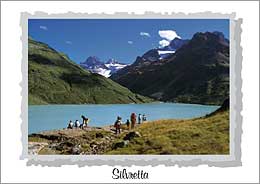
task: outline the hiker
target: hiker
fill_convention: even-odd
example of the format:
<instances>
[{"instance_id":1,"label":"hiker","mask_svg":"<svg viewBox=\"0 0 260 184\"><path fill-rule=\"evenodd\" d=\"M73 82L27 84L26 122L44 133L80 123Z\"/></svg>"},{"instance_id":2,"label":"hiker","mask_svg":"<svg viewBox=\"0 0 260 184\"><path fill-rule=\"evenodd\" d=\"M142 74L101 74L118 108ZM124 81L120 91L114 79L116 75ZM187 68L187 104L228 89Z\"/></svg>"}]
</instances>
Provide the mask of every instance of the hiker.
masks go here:
<instances>
[{"instance_id":1,"label":"hiker","mask_svg":"<svg viewBox=\"0 0 260 184\"><path fill-rule=\"evenodd\" d=\"M68 129L73 129L73 122L70 120L68 124L68 128L67 126Z\"/></svg>"},{"instance_id":2,"label":"hiker","mask_svg":"<svg viewBox=\"0 0 260 184\"><path fill-rule=\"evenodd\" d=\"M131 120L131 128L132 130L135 126L136 120L136 114L134 113L132 113L130 118Z\"/></svg>"},{"instance_id":3,"label":"hiker","mask_svg":"<svg viewBox=\"0 0 260 184\"><path fill-rule=\"evenodd\" d=\"M130 122L128 118L126 122L126 124L129 131L130 128Z\"/></svg>"},{"instance_id":4,"label":"hiker","mask_svg":"<svg viewBox=\"0 0 260 184\"><path fill-rule=\"evenodd\" d=\"M74 124L74 127L77 128L80 126L80 123L77 119Z\"/></svg>"},{"instance_id":5,"label":"hiker","mask_svg":"<svg viewBox=\"0 0 260 184\"><path fill-rule=\"evenodd\" d=\"M118 116L116 121L114 125L114 126L116 129L116 134L120 133L119 134L121 133L120 129L122 122L122 118Z\"/></svg>"},{"instance_id":6,"label":"hiker","mask_svg":"<svg viewBox=\"0 0 260 184\"><path fill-rule=\"evenodd\" d=\"M87 127L89 122L89 118L86 118L86 117L82 115L81 117L82 119L82 128Z\"/></svg>"},{"instance_id":7,"label":"hiker","mask_svg":"<svg viewBox=\"0 0 260 184\"><path fill-rule=\"evenodd\" d=\"M89 118L85 118L87 119L83 120L82 124L80 126L81 129L85 129L83 128L88 127Z\"/></svg>"},{"instance_id":8,"label":"hiker","mask_svg":"<svg viewBox=\"0 0 260 184\"><path fill-rule=\"evenodd\" d=\"M146 115L144 114L143 113L142 120L143 122L147 121Z\"/></svg>"},{"instance_id":9,"label":"hiker","mask_svg":"<svg viewBox=\"0 0 260 184\"><path fill-rule=\"evenodd\" d=\"M140 113L138 116L138 124L141 124L142 120L142 115Z\"/></svg>"},{"instance_id":10,"label":"hiker","mask_svg":"<svg viewBox=\"0 0 260 184\"><path fill-rule=\"evenodd\" d=\"M87 118L83 123L82 121L81 128L84 129L86 127L88 127L89 118Z\"/></svg>"},{"instance_id":11,"label":"hiker","mask_svg":"<svg viewBox=\"0 0 260 184\"><path fill-rule=\"evenodd\" d=\"M84 129L85 125L84 122L82 122L79 127L80 129Z\"/></svg>"}]
</instances>

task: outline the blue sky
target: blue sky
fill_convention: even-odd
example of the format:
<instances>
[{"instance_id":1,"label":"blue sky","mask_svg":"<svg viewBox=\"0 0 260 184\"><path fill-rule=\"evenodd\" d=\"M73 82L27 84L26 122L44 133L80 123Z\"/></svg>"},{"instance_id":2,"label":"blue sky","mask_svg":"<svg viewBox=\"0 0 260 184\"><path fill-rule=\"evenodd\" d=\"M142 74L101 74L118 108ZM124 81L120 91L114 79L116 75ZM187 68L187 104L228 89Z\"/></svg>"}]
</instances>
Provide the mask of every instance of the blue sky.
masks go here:
<instances>
[{"instance_id":1,"label":"blue sky","mask_svg":"<svg viewBox=\"0 0 260 184\"><path fill-rule=\"evenodd\" d=\"M122 19L51 19L30 19L28 23L28 28L29 36L36 40L49 44L52 48L65 53L74 61L78 63L85 61L88 56L98 56L102 61L106 61L110 58L113 58L125 63L130 63L134 62L137 56L141 56L142 54L152 48L158 47L168 43L172 39L175 37L180 37L183 39L191 39L196 32L219 31L224 33L225 37L229 39L229 19Z\"/></svg>"}]
</instances>

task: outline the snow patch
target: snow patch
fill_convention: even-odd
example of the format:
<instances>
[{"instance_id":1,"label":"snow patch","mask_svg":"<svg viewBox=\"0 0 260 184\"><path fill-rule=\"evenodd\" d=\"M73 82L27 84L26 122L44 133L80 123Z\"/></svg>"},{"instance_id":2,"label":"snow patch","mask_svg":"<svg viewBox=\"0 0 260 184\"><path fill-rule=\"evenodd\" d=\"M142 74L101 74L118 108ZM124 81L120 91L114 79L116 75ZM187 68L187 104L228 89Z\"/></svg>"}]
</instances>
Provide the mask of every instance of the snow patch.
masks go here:
<instances>
[{"instance_id":1,"label":"snow patch","mask_svg":"<svg viewBox=\"0 0 260 184\"><path fill-rule=\"evenodd\" d=\"M161 55L168 54L172 54L176 52L174 51L169 51L171 50L166 51L158 50L158 54Z\"/></svg>"},{"instance_id":2,"label":"snow patch","mask_svg":"<svg viewBox=\"0 0 260 184\"><path fill-rule=\"evenodd\" d=\"M97 57L89 57L87 60L87 62L81 63L80 66L88 70L93 73L96 73L108 78L109 77L113 74L117 72L119 70L127 66L127 64L120 63L114 59L109 59L108 62L105 63L97 59L95 58Z\"/></svg>"}]
</instances>

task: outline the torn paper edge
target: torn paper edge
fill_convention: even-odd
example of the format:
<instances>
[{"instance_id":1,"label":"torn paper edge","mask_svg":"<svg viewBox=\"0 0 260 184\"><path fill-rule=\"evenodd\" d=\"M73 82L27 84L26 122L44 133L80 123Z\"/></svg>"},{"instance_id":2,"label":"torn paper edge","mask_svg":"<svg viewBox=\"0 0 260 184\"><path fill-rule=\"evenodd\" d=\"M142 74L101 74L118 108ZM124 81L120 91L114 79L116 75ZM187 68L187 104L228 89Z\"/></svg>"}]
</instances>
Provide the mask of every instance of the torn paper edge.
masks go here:
<instances>
[{"instance_id":1,"label":"torn paper edge","mask_svg":"<svg viewBox=\"0 0 260 184\"><path fill-rule=\"evenodd\" d=\"M20 82L22 99L21 114L22 123L21 125L22 137L21 139L23 148L20 159L27 159L27 165L56 166L68 165L89 166L99 166L101 165L116 166L114 165L129 166L135 165L140 166L145 166L149 165L154 166L160 165L171 166L178 165L179 167L186 166L196 166L204 164L204 165L220 167L228 167L241 166L241 146L242 124L242 117L241 113L242 107L242 93L241 89L242 85L241 71L242 67L242 48L240 44L242 29L241 27L242 19L235 19L235 13L227 14L208 12L192 13L188 14L182 13L162 13L146 12L142 14L129 13L125 12L117 12L113 14L99 13L90 14L86 13L73 13L73 12L54 14L50 14L43 12L36 12L32 14L24 12L21 15L21 19L20 24L22 31L21 39L22 43L22 82ZM230 19L230 146L230 155L29 155L28 152L28 19L41 19L46 19L117 19Z\"/></svg>"}]
</instances>

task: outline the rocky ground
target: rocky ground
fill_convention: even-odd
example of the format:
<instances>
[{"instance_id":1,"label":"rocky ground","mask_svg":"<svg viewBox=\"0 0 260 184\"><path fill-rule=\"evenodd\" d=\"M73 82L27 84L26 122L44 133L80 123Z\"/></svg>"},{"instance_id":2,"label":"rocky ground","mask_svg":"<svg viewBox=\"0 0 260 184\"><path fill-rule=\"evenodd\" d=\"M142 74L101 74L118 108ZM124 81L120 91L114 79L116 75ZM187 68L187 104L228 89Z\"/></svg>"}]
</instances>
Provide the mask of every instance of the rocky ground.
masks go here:
<instances>
[{"instance_id":1,"label":"rocky ground","mask_svg":"<svg viewBox=\"0 0 260 184\"><path fill-rule=\"evenodd\" d=\"M41 149L48 145L48 143L36 142L29 142L28 145L28 154L31 155L37 155Z\"/></svg>"},{"instance_id":2,"label":"rocky ground","mask_svg":"<svg viewBox=\"0 0 260 184\"><path fill-rule=\"evenodd\" d=\"M66 129L47 131L29 135L28 152L30 154L62 154L77 155L100 154L104 154L114 149L120 148L126 146L133 137L139 137L141 136L139 132L127 130L123 125L121 134L117 135L115 134L115 130L113 126L107 126L102 128L96 127L89 127L83 130L81 129Z\"/></svg>"}]
</instances>

